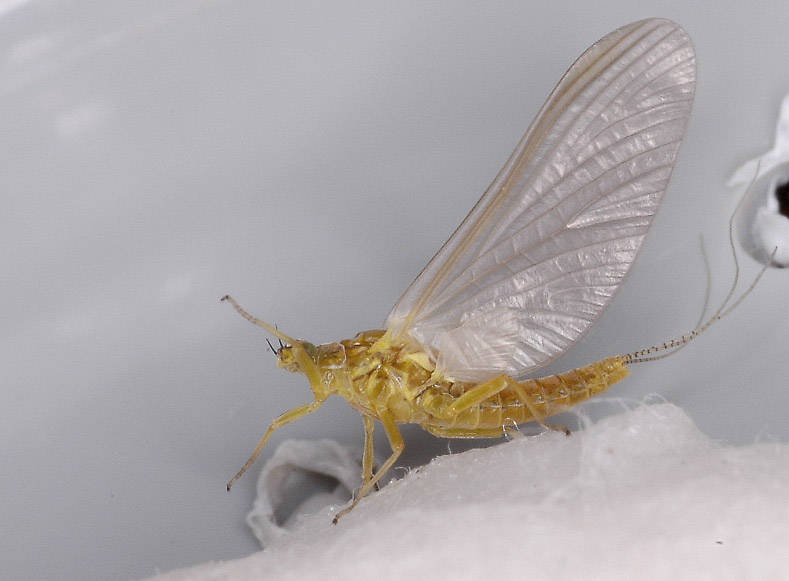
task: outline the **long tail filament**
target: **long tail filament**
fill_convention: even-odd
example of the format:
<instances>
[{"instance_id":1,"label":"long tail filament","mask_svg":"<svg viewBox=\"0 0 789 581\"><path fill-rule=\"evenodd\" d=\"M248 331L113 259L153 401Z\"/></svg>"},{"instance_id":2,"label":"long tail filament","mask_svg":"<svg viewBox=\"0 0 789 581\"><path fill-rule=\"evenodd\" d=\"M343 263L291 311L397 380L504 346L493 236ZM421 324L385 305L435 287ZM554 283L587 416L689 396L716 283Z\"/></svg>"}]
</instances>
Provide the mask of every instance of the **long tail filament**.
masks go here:
<instances>
[{"instance_id":1,"label":"long tail filament","mask_svg":"<svg viewBox=\"0 0 789 581\"><path fill-rule=\"evenodd\" d=\"M672 355L684 347L691 341L708 329L711 325L723 318L733 311L753 290L766 270L770 265L777 250L777 246L771 253L768 260L762 267L748 288L738 296L730 306L729 303L734 295L739 281L740 267L733 234L734 220L742 205L749 193L759 174L759 163L752 179L734 210L729 220L729 243L731 248L735 270L734 276L728 294L722 303L712 316L705 322L701 323L709 295L709 271L706 253L702 249L708 276L707 291L702 317L692 331L658 345L643 349L623 356L626 364L639 363L658 360ZM658 355L651 354L667 351Z\"/></svg>"}]
</instances>

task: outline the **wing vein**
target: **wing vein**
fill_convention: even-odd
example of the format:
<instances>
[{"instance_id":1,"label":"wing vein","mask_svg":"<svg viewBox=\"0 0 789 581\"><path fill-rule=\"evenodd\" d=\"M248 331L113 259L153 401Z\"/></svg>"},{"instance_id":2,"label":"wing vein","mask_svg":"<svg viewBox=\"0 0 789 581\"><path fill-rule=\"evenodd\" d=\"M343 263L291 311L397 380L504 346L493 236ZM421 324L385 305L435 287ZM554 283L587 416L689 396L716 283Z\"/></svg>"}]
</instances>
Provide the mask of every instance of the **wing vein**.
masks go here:
<instances>
[{"instance_id":1,"label":"wing vein","mask_svg":"<svg viewBox=\"0 0 789 581\"><path fill-rule=\"evenodd\" d=\"M515 272L517 274L522 275L535 268L552 260L555 260L561 257L577 254L579 251L586 250L599 246L622 240L625 240L637 237L632 234L617 236L571 248L568 249L564 252L531 264L525 268ZM446 312L451 312L456 311L467 304L471 300L501 283L500 280L484 286L480 286L475 295L454 305ZM521 293L544 286L553 281L555 279L550 279L533 286L522 289ZM603 266L609 266L605 262L592 267L579 269L576 271L569 271L562 275L572 274L576 272L582 272Z\"/></svg>"},{"instance_id":2,"label":"wing vein","mask_svg":"<svg viewBox=\"0 0 789 581\"><path fill-rule=\"evenodd\" d=\"M603 198L602 196L590 200L568 220L564 224L545 236L537 240L530 246L525 248L512 256L514 258L532 251L540 246L549 242L556 236L568 230L567 225L575 220L591 205ZM606 170L591 182L578 188L581 189L602 180L605 176L615 171L635 159L664 147L674 145L678 141L672 141L637 154ZM478 257L474 262L469 265L469 269L480 260L488 255L529 227L538 219L555 209L573 195L570 194L539 216L529 222L522 228L514 233L508 238ZM483 278L502 263L497 263L479 275L472 274L472 278L468 282L453 290L452 294L447 295L443 294L439 295L441 302L446 302L464 290L475 281ZM655 173L671 164L664 164L655 167L624 182L618 187L616 191L634 183L645 176ZM432 310L423 310L423 315L431 314Z\"/></svg>"}]
</instances>

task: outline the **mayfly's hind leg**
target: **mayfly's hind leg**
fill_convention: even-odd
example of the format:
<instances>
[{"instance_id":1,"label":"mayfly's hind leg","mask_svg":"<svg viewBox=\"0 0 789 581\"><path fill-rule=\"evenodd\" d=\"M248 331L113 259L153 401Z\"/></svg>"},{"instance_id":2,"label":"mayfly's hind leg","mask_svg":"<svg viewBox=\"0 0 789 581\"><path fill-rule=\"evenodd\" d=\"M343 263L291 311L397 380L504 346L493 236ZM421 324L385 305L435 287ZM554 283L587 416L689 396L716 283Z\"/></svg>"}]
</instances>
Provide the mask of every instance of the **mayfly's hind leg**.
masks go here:
<instances>
[{"instance_id":1,"label":"mayfly's hind leg","mask_svg":"<svg viewBox=\"0 0 789 581\"><path fill-rule=\"evenodd\" d=\"M451 419L460 413L481 403L508 388L514 391L519 401L525 405L534 420L546 429L564 432L566 436L570 434L570 430L563 426L546 423L544 415L540 413L532 398L520 383L508 376L502 375L493 379L473 387L454 400L443 412L444 417ZM447 437L489 437L491 432L474 430L447 428ZM503 433L504 428L496 429L500 437Z\"/></svg>"},{"instance_id":2,"label":"mayfly's hind leg","mask_svg":"<svg viewBox=\"0 0 789 581\"><path fill-rule=\"evenodd\" d=\"M235 482L252 466L259 456L272 434L275 430L288 424L315 411L322 405L323 401L314 401L314 402L297 407L282 414L272 422L261 439L250 457L243 466L227 484L227 490L229 491Z\"/></svg>"},{"instance_id":3,"label":"mayfly's hind leg","mask_svg":"<svg viewBox=\"0 0 789 581\"><path fill-rule=\"evenodd\" d=\"M374 418L363 414L363 418L365 431L364 449L362 463L362 479L363 485L367 484L373 477L374 453L374 442L373 438L374 434Z\"/></svg>"},{"instance_id":4,"label":"mayfly's hind leg","mask_svg":"<svg viewBox=\"0 0 789 581\"><path fill-rule=\"evenodd\" d=\"M520 383L508 377L509 382L509 386L516 394L519 401L524 404L529 411L534 421L538 423L547 430L557 431L561 431L567 436L571 436L571 431L565 426L547 423L543 414L539 412L532 397Z\"/></svg>"},{"instance_id":5,"label":"mayfly's hind leg","mask_svg":"<svg viewBox=\"0 0 789 581\"><path fill-rule=\"evenodd\" d=\"M450 418L481 403L508 388L512 389L516 394L518 398L527 408L535 421L547 429L561 431L567 435L571 432L565 427L546 423L543 416L535 406L530 395L526 391L520 383L506 375L503 375L478 385L470 389L453 401L444 412L445 417ZM444 437L490 437L495 434L501 436L504 432L504 428L492 430L460 429L449 428L442 429Z\"/></svg>"},{"instance_id":6,"label":"mayfly's hind leg","mask_svg":"<svg viewBox=\"0 0 789 581\"><path fill-rule=\"evenodd\" d=\"M366 496L377 483L392 467L402 452L405 446L401 433L393 417L388 413L382 413L380 419L383 425L392 449L392 453L388 459L384 462L372 478L368 481L364 483L355 496L350 506L349 506L337 513L332 522L336 525L340 518L352 510L364 496Z\"/></svg>"},{"instance_id":7,"label":"mayfly's hind leg","mask_svg":"<svg viewBox=\"0 0 789 581\"><path fill-rule=\"evenodd\" d=\"M473 387L454 400L446 409L446 413L451 417L472 407L481 403L491 397L499 393L508 387L508 380L511 380L507 376L503 375Z\"/></svg>"},{"instance_id":8,"label":"mayfly's hind leg","mask_svg":"<svg viewBox=\"0 0 789 581\"><path fill-rule=\"evenodd\" d=\"M500 438L504 433L504 428L449 428L441 426L428 425L423 428L434 436L445 438Z\"/></svg>"}]
</instances>

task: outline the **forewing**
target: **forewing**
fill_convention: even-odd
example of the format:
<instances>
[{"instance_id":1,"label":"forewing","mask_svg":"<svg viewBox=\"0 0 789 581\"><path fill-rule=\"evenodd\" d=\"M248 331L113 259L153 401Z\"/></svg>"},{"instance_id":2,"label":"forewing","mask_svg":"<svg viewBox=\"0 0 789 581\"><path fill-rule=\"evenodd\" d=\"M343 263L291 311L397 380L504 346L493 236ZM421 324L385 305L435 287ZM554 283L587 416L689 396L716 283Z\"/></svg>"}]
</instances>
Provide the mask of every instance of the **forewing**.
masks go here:
<instances>
[{"instance_id":1,"label":"forewing","mask_svg":"<svg viewBox=\"0 0 789 581\"><path fill-rule=\"evenodd\" d=\"M587 331L609 302L632 264L667 186L690 113L695 87L695 54L689 37L675 22L651 18L622 27L595 43L575 62L555 88L504 167L467 217L396 304L385 323L393 334L408 334L431 352L442 370L452 378L478 381L495 374L523 376L561 354Z\"/></svg>"}]
</instances>

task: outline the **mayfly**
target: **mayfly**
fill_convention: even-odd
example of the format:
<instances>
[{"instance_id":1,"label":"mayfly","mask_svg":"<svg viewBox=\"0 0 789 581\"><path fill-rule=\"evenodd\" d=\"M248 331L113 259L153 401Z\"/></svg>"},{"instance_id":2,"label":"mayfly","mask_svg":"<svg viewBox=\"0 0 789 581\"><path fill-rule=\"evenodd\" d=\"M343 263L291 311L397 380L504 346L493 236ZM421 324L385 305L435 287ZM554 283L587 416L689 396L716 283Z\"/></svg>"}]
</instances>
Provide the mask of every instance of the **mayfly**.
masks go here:
<instances>
[{"instance_id":1,"label":"mayfly","mask_svg":"<svg viewBox=\"0 0 789 581\"><path fill-rule=\"evenodd\" d=\"M362 414L365 436L361 486L350 506L338 513L333 522L353 508L394 465L405 446L398 424L415 423L436 436L452 438L500 437L513 425L533 421L549 427L546 419L602 392L629 374L628 364L654 359L653 352L679 349L725 313L720 308L711 319L688 334L655 347L612 357L557 375L524 380L580 339L607 306L633 263L667 186L691 111L695 85L695 54L690 38L679 25L664 19L647 19L619 28L588 48L567 71L548 98L508 161L466 218L408 288L387 317L384 329L361 332L352 339L317 346L291 337L244 311L232 297L224 296L243 316L285 342L276 351L279 367L307 375L315 400L282 414L274 420L241 470L228 482L227 490L257 459L274 430L319 409L331 394L340 395ZM382 423L393 453L373 472L374 421Z\"/></svg>"}]
</instances>

